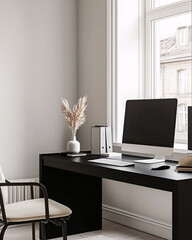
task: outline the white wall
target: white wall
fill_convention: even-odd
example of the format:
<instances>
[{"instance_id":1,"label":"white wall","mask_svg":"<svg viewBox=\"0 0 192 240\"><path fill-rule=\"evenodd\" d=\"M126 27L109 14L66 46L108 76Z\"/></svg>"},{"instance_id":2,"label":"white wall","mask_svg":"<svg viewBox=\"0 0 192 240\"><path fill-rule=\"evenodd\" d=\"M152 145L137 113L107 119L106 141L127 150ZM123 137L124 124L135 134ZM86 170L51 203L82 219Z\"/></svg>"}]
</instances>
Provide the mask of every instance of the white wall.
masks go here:
<instances>
[{"instance_id":1,"label":"white wall","mask_svg":"<svg viewBox=\"0 0 192 240\"><path fill-rule=\"evenodd\" d=\"M86 113L87 117L86 122L79 130L79 139L81 143L81 150L85 150L90 149L90 127L96 124L103 125L101 124L107 125L107 96L106 92L107 86L107 14L107 0L77 0L78 22L78 72L78 96L88 95L88 107Z\"/></svg>"},{"instance_id":2,"label":"white wall","mask_svg":"<svg viewBox=\"0 0 192 240\"><path fill-rule=\"evenodd\" d=\"M39 153L64 151L66 143L70 136L70 132L64 123L64 119L60 111L61 97L66 97L73 104L76 100L77 88L76 77L76 0L1 0L0 3L0 157L0 164L4 171L7 178L12 179L38 176L38 157Z\"/></svg>"}]
</instances>

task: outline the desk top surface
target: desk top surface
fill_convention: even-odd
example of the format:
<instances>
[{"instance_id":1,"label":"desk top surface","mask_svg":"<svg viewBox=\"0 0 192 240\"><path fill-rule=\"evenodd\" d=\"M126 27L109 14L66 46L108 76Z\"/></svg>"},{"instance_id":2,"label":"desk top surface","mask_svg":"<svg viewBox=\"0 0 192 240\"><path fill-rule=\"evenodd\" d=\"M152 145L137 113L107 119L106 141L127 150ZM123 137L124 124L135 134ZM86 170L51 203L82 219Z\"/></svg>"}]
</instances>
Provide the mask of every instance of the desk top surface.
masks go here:
<instances>
[{"instance_id":1,"label":"desk top surface","mask_svg":"<svg viewBox=\"0 0 192 240\"><path fill-rule=\"evenodd\" d=\"M88 160L94 159L101 158L101 156L92 155L88 153L87 156L79 157L68 157L66 153L54 153L52 154L41 154L39 159L43 160L43 164L44 166L56 168L74 172L105 178L120 181L126 182L130 182L130 178L139 178L149 180L158 181L158 180L175 184L176 182L187 181L192 181L192 173L179 173L174 171L177 164L177 162L166 160L166 165L170 165L170 168L165 170L154 170L148 169L144 167L131 166L123 167L108 165L97 163L92 163ZM125 156L121 156L128 161L132 162L134 160L134 156Z\"/></svg>"}]
</instances>

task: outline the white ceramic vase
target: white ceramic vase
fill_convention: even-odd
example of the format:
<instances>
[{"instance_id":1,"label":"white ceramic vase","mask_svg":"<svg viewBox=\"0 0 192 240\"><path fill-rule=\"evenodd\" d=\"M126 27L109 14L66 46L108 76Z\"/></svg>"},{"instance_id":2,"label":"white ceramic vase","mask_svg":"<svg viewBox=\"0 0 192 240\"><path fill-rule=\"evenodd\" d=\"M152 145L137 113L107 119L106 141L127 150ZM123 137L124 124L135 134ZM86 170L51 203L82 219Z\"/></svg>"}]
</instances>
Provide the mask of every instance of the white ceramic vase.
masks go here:
<instances>
[{"instance_id":1,"label":"white ceramic vase","mask_svg":"<svg viewBox=\"0 0 192 240\"><path fill-rule=\"evenodd\" d=\"M67 152L72 153L79 153L80 151L80 145L79 141L76 140L76 136L72 137L72 140L68 141L67 144Z\"/></svg>"}]
</instances>

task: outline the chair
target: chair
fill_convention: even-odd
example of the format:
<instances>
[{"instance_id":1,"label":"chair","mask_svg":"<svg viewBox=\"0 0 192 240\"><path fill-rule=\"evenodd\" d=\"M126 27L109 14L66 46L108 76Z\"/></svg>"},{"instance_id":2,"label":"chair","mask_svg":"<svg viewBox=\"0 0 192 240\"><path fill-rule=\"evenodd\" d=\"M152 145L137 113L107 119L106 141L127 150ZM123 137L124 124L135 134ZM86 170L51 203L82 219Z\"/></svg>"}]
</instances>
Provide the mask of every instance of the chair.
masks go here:
<instances>
[{"instance_id":1,"label":"chair","mask_svg":"<svg viewBox=\"0 0 192 240\"><path fill-rule=\"evenodd\" d=\"M71 209L66 206L48 198L47 190L42 184L34 182L16 182L12 183L6 180L0 166L0 224L2 228L0 235L0 240L3 240L5 232L8 226L21 224L32 223L32 239L35 240L35 223L39 221L41 228L41 234L42 240L46 240L45 224L51 222L56 225L62 227L62 232L63 240L67 240L66 220L68 220L72 212ZM7 187L10 186L30 186L31 194L31 199L14 203L7 204L8 200L8 194ZM42 192L43 196L42 198L34 199L34 195L33 188L35 186L39 187Z\"/></svg>"}]
</instances>

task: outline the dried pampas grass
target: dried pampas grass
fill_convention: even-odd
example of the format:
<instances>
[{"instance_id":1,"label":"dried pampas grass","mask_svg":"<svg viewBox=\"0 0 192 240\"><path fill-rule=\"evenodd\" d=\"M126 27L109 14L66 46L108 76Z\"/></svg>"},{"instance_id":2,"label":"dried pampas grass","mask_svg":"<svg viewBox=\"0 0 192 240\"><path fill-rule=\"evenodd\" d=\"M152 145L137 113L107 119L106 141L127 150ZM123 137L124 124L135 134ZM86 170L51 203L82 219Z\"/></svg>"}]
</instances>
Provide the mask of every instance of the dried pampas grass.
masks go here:
<instances>
[{"instance_id":1,"label":"dried pampas grass","mask_svg":"<svg viewBox=\"0 0 192 240\"><path fill-rule=\"evenodd\" d=\"M62 101L61 110L65 117L66 122L69 127L72 131L72 137L74 138L76 135L77 130L82 126L85 121L85 111L87 107L86 103L87 101L87 96L82 97L84 98L79 98L79 99L76 105L74 105L72 111L67 100L63 98L62 97Z\"/></svg>"}]
</instances>

